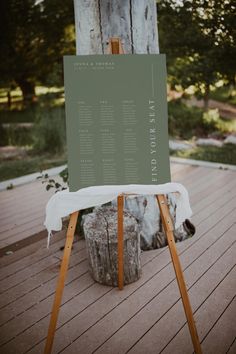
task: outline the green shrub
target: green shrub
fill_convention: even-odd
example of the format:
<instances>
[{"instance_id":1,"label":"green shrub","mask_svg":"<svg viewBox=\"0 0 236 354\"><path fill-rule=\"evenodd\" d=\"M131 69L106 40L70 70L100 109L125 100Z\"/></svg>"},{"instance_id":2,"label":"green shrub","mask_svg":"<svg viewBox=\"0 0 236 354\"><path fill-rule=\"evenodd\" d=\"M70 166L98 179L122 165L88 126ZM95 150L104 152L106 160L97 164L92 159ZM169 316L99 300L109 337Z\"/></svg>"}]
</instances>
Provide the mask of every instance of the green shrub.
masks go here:
<instances>
[{"instance_id":1,"label":"green shrub","mask_svg":"<svg viewBox=\"0 0 236 354\"><path fill-rule=\"evenodd\" d=\"M210 98L221 102L225 102L229 104L236 105L236 90L235 86L227 85L220 87L215 89L215 90L210 92Z\"/></svg>"},{"instance_id":2,"label":"green shrub","mask_svg":"<svg viewBox=\"0 0 236 354\"><path fill-rule=\"evenodd\" d=\"M169 115L169 135L175 137L185 139L189 139L195 136L199 136L203 137L208 135L209 133L213 132L217 129L217 125L220 119L219 115L215 110L205 113L202 109L195 107L189 107L182 102L181 99L169 101L168 107Z\"/></svg>"},{"instance_id":3,"label":"green shrub","mask_svg":"<svg viewBox=\"0 0 236 354\"><path fill-rule=\"evenodd\" d=\"M203 113L203 124L209 128L210 129L217 129L217 126L220 118L219 111L218 109L209 109L208 111Z\"/></svg>"},{"instance_id":4,"label":"green shrub","mask_svg":"<svg viewBox=\"0 0 236 354\"><path fill-rule=\"evenodd\" d=\"M19 126L15 124L10 124L3 127L0 123L0 138L1 136L0 142L0 146L12 145L15 146L28 146L32 145L33 141L32 131L32 127L20 126Z\"/></svg>"},{"instance_id":5,"label":"green shrub","mask_svg":"<svg viewBox=\"0 0 236 354\"><path fill-rule=\"evenodd\" d=\"M6 129L3 128L2 124L0 124L0 146L4 146L8 145L8 138L7 134Z\"/></svg>"},{"instance_id":6,"label":"green shrub","mask_svg":"<svg viewBox=\"0 0 236 354\"><path fill-rule=\"evenodd\" d=\"M197 160L201 160L220 163L236 165L236 152L235 145L231 144L226 144L221 147L211 146L198 146L190 150L180 151L170 151L170 155L184 158Z\"/></svg>"},{"instance_id":7,"label":"green shrub","mask_svg":"<svg viewBox=\"0 0 236 354\"><path fill-rule=\"evenodd\" d=\"M13 110L5 109L0 109L0 123L19 123L34 122L39 108L35 106L31 106L23 109L11 109Z\"/></svg>"},{"instance_id":8,"label":"green shrub","mask_svg":"<svg viewBox=\"0 0 236 354\"><path fill-rule=\"evenodd\" d=\"M34 130L34 151L38 153L44 152L53 153L60 153L65 151L65 117L64 110L60 107L55 108L51 108L42 110L38 115L35 125Z\"/></svg>"},{"instance_id":9,"label":"green shrub","mask_svg":"<svg viewBox=\"0 0 236 354\"><path fill-rule=\"evenodd\" d=\"M13 178L36 172L39 172L52 167L60 166L66 163L65 155L61 154L58 156L51 156L47 154L41 154L41 156L37 156L27 155L23 157L18 160L7 160L1 161L0 166L0 181L2 181Z\"/></svg>"}]
</instances>

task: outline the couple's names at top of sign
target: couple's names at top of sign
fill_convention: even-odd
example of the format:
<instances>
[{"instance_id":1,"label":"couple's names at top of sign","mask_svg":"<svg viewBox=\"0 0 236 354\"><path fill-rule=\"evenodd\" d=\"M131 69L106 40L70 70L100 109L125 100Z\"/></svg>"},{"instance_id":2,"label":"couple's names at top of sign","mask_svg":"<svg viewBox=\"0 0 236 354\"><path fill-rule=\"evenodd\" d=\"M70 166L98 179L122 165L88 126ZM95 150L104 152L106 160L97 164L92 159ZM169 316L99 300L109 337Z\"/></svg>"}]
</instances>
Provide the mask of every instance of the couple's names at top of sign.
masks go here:
<instances>
[{"instance_id":1,"label":"couple's names at top of sign","mask_svg":"<svg viewBox=\"0 0 236 354\"><path fill-rule=\"evenodd\" d=\"M78 62L74 63L74 72L83 71L87 69L98 70L105 70L103 69L114 70L115 68L115 62L113 61L92 61L90 62Z\"/></svg>"}]
</instances>

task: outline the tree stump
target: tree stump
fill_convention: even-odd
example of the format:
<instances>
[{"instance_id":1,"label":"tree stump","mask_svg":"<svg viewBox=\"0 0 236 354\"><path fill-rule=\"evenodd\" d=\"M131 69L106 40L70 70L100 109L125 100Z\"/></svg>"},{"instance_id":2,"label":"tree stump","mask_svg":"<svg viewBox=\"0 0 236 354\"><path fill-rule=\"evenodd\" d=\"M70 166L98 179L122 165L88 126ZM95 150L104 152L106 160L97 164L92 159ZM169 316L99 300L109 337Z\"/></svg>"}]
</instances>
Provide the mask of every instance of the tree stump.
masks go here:
<instances>
[{"instance_id":1,"label":"tree stump","mask_svg":"<svg viewBox=\"0 0 236 354\"><path fill-rule=\"evenodd\" d=\"M113 286L117 286L118 282L118 253L117 216L117 207L112 207L102 206L104 207L95 208L93 212L84 216L83 221L83 225L87 251L91 274L94 280L102 284ZM141 265L140 256L141 252L140 245L140 241L139 226L137 221L128 211L124 210L123 216L124 234L124 284L129 284L139 279L141 275Z\"/></svg>"}]
</instances>

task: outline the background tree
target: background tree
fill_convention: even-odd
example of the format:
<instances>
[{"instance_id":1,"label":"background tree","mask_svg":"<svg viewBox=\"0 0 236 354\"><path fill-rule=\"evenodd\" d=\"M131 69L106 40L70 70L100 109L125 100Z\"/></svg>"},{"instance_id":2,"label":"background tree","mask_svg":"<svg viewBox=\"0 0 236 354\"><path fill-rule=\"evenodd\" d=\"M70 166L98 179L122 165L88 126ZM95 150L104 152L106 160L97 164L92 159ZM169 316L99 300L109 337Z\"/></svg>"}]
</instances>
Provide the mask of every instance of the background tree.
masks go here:
<instances>
[{"instance_id":1,"label":"background tree","mask_svg":"<svg viewBox=\"0 0 236 354\"><path fill-rule=\"evenodd\" d=\"M74 21L73 0L45 0L40 3L41 11L41 19L40 30L42 38L42 43L40 56L41 60L41 69L38 78L42 84L50 86L63 86L63 55L70 54L70 55L75 53L75 28Z\"/></svg>"},{"instance_id":2,"label":"background tree","mask_svg":"<svg viewBox=\"0 0 236 354\"><path fill-rule=\"evenodd\" d=\"M230 83L235 83L235 66L233 60L236 53L236 49L235 22L233 22L236 7L234 2L230 0L221 1L215 0L208 1L204 0L191 0L179 2L171 0L165 0L163 1L158 1L158 5L160 40L160 45L161 51L167 54L168 67L170 83L174 86L179 83L184 89L191 85L195 85L197 93L203 96L205 101L205 109L208 105L208 101L210 85L214 85L221 77Z\"/></svg>"},{"instance_id":3,"label":"background tree","mask_svg":"<svg viewBox=\"0 0 236 354\"><path fill-rule=\"evenodd\" d=\"M62 55L68 53L75 51L74 39L73 12L73 4L71 0L46 0L39 2L32 0L10 0L1 2L0 15L0 58L1 64L0 68L1 86L7 86L16 85L20 87L25 100L30 99L34 96L36 83L47 84L52 73L57 73L54 76L54 85L57 84L63 85L62 74Z\"/></svg>"},{"instance_id":4,"label":"background tree","mask_svg":"<svg viewBox=\"0 0 236 354\"><path fill-rule=\"evenodd\" d=\"M34 89L36 77L38 56L37 50L40 50L40 38L37 25L39 23L40 13L40 7L35 5L34 0L21 1L15 0L1 2L0 21L1 26L0 31L1 36L0 41L0 54L1 58L0 75L5 84L12 84L16 83L21 88L24 98L34 95Z\"/></svg>"}]
</instances>

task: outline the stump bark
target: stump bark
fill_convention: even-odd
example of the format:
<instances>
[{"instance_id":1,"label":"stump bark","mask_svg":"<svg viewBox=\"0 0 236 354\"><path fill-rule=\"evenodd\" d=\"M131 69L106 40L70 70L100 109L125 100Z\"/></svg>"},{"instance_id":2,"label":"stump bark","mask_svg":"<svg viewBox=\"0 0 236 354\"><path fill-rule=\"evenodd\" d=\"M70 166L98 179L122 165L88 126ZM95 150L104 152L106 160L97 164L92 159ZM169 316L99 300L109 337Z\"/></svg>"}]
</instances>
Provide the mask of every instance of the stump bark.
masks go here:
<instances>
[{"instance_id":1,"label":"stump bark","mask_svg":"<svg viewBox=\"0 0 236 354\"><path fill-rule=\"evenodd\" d=\"M90 214L84 215L83 225L87 251L91 274L94 280L102 284L113 286L117 286L118 272L117 221L117 207L112 207L102 206L104 207L97 208ZM141 275L141 265L140 256L141 252L140 245L140 239L139 226L137 220L128 211L124 210L123 216L124 224L124 284L129 284L139 279Z\"/></svg>"}]
</instances>

